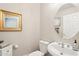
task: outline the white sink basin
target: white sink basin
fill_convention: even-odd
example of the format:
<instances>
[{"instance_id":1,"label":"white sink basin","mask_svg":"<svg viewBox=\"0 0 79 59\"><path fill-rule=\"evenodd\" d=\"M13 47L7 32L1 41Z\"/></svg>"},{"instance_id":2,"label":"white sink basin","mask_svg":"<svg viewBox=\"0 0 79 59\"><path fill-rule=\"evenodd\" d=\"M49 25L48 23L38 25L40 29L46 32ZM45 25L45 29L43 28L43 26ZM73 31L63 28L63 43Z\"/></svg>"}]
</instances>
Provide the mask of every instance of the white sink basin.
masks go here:
<instances>
[{"instance_id":1,"label":"white sink basin","mask_svg":"<svg viewBox=\"0 0 79 59\"><path fill-rule=\"evenodd\" d=\"M63 49L60 44L56 42L49 44L48 47L48 51L51 55L60 56L77 56L78 54L77 55L78 51L74 51L70 48L72 47L67 47L64 45Z\"/></svg>"}]
</instances>

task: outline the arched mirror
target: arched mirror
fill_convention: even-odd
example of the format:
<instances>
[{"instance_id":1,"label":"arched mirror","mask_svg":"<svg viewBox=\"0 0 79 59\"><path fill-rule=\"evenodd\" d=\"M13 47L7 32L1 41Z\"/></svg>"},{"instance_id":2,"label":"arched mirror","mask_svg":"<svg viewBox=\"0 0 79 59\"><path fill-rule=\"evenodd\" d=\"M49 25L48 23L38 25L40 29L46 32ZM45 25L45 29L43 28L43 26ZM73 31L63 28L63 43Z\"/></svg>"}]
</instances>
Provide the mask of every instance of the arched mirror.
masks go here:
<instances>
[{"instance_id":1,"label":"arched mirror","mask_svg":"<svg viewBox=\"0 0 79 59\"><path fill-rule=\"evenodd\" d=\"M79 12L75 12L75 13L68 14L63 16L62 19L62 24L63 22L62 26L63 25L62 29L63 27L63 33L66 34L62 36L67 38L67 39L71 38L76 35L79 31Z\"/></svg>"},{"instance_id":2,"label":"arched mirror","mask_svg":"<svg viewBox=\"0 0 79 59\"><path fill-rule=\"evenodd\" d=\"M60 7L56 15L56 17L55 17L55 21L57 21L55 22L57 24L57 26L55 26L56 27L56 31L58 31L58 32L62 38L66 38L66 39L72 38L74 36L79 32L79 8L76 6L76 4L71 4L70 2L69 4L65 4ZM57 23L56 22L57 22Z\"/></svg>"}]
</instances>

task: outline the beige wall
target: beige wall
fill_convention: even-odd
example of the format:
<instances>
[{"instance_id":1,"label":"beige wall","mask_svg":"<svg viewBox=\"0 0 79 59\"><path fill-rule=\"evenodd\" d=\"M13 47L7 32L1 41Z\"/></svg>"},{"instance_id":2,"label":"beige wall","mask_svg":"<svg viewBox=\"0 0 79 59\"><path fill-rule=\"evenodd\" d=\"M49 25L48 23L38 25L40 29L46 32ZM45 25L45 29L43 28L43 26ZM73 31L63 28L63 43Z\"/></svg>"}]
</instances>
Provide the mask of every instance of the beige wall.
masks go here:
<instances>
[{"instance_id":1,"label":"beige wall","mask_svg":"<svg viewBox=\"0 0 79 59\"><path fill-rule=\"evenodd\" d=\"M41 39L44 40L51 42L54 41L60 41L60 38L57 34L53 26L54 22L54 18L58 8L60 7L57 5L46 3L48 4L41 4L41 25L40 23L41 27Z\"/></svg>"},{"instance_id":2,"label":"beige wall","mask_svg":"<svg viewBox=\"0 0 79 59\"><path fill-rule=\"evenodd\" d=\"M14 3L9 4L5 3L1 4L0 2L0 8L8 11L17 12L22 14L22 25L23 27L22 32L0 32L0 40L3 40L7 42L12 42L12 44L17 45L15 44L19 45L18 49L14 50L12 51L14 51L14 55L24 55L33 51L37 49L38 49L38 44L40 37L40 4L23 4L25 3L21 4L12 4Z\"/></svg>"}]
</instances>

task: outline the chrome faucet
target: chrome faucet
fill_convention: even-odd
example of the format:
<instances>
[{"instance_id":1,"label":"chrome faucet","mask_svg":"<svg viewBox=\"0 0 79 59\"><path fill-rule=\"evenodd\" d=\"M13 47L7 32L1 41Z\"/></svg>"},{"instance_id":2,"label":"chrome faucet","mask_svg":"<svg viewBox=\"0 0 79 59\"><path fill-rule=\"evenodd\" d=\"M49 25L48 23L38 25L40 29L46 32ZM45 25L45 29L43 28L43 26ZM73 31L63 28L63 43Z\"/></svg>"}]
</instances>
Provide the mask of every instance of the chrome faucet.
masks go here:
<instances>
[{"instance_id":1,"label":"chrome faucet","mask_svg":"<svg viewBox=\"0 0 79 59\"><path fill-rule=\"evenodd\" d=\"M62 46L60 47L64 48L64 43L62 41Z\"/></svg>"}]
</instances>

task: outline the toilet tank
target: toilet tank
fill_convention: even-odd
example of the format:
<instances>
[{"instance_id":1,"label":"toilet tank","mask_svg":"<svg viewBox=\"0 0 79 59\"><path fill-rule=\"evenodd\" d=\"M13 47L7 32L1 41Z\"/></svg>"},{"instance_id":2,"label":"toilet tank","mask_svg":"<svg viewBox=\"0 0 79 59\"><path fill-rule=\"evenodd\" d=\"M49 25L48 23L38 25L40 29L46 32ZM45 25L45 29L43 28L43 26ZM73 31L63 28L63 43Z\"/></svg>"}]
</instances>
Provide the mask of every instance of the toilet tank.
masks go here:
<instances>
[{"instance_id":1,"label":"toilet tank","mask_svg":"<svg viewBox=\"0 0 79 59\"><path fill-rule=\"evenodd\" d=\"M45 54L46 52L47 54L47 47L49 43L49 42L42 40L41 39L39 43L40 47L40 51Z\"/></svg>"}]
</instances>

